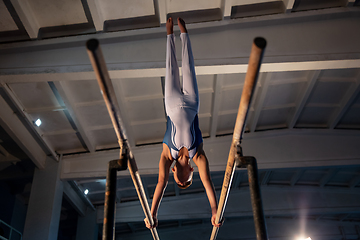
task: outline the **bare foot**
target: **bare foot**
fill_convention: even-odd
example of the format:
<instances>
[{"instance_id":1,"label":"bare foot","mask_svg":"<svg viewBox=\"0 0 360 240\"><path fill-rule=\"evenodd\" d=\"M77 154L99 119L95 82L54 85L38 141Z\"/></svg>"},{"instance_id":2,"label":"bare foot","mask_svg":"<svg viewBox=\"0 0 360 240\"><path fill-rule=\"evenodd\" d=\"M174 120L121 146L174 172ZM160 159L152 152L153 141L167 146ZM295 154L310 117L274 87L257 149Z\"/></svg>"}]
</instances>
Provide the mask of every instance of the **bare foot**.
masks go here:
<instances>
[{"instance_id":1,"label":"bare foot","mask_svg":"<svg viewBox=\"0 0 360 240\"><path fill-rule=\"evenodd\" d=\"M172 18L170 17L167 21L166 23L167 35L173 34L173 26L174 26Z\"/></svg>"},{"instance_id":2,"label":"bare foot","mask_svg":"<svg viewBox=\"0 0 360 240\"><path fill-rule=\"evenodd\" d=\"M185 22L182 18L178 18L177 21L178 21L178 25L180 29L181 33L187 33L187 28L186 30Z\"/></svg>"}]
</instances>

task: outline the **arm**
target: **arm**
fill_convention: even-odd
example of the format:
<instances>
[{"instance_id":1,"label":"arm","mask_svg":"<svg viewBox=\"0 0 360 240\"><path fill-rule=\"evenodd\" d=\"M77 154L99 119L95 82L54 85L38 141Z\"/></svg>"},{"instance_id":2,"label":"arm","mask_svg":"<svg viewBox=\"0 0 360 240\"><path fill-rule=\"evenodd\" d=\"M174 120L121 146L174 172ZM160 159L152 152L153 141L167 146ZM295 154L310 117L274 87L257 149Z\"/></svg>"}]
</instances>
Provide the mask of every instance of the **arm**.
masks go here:
<instances>
[{"instance_id":1,"label":"arm","mask_svg":"<svg viewBox=\"0 0 360 240\"><path fill-rule=\"evenodd\" d=\"M157 226L157 212L165 190L168 182L169 176L169 172L172 162L172 160L168 159L167 155L163 149L163 151L160 158L159 165L159 170L158 181L153 197L151 211L155 226L151 226L145 219L145 223L148 228L153 228Z\"/></svg>"},{"instance_id":2,"label":"arm","mask_svg":"<svg viewBox=\"0 0 360 240\"><path fill-rule=\"evenodd\" d=\"M198 148L197 152L193 159L194 163L197 165L199 172L200 178L206 191L207 196L209 201L212 213L212 216L211 221L213 225L218 227L221 226L221 222L220 224L215 224L215 218L217 211L217 203L215 191L210 175L209 164L207 158L203 149L203 144L201 143Z\"/></svg>"}]
</instances>

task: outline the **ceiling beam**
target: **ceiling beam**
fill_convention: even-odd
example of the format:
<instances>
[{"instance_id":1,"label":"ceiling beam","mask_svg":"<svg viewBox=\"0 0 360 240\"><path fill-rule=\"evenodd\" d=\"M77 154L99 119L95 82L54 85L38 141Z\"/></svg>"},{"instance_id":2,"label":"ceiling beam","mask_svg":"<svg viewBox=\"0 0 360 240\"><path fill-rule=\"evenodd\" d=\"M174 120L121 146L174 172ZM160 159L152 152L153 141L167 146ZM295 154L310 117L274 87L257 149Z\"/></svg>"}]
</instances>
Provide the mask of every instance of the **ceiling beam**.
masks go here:
<instances>
[{"instance_id":1,"label":"ceiling beam","mask_svg":"<svg viewBox=\"0 0 360 240\"><path fill-rule=\"evenodd\" d=\"M347 0L346 2L346 6L349 7L355 6L354 5L356 0Z\"/></svg>"},{"instance_id":2,"label":"ceiling beam","mask_svg":"<svg viewBox=\"0 0 360 240\"><path fill-rule=\"evenodd\" d=\"M137 96L125 97L124 99L127 101L142 101L158 99L162 99L163 97L163 95L162 94L159 94L155 95L149 95Z\"/></svg>"},{"instance_id":3,"label":"ceiling beam","mask_svg":"<svg viewBox=\"0 0 360 240\"><path fill-rule=\"evenodd\" d=\"M86 146L85 146L90 152L94 152L95 151L94 140L90 138L90 137L87 133L84 122L81 118L81 117L77 112L76 106L75 102L73 98L70 94L69 87L69 83L60 81L61 82L54 82L56 88L66 107L66 108L75 124L77 132L78 131L79 132L82 139Z\"/></svg>"},{"instance_id":4,"label":"ceiling beam","mask_svg":"<svg viewBox=\"0 0 360 240\"><path fill-rule=\"evenodd\" d=\"M59 111L63 111L67 109L61 106L55 107L51 106L53 107L48 107L32 108L27 108L26 111L28 114L44 112Z\"/></svg>"},{"instance_id":5,"label":"ceiling beam","mask_svg":"<svg viewBox=\"0 0 360 240\"><path fill-rule=\"evenodd\" d=\"M80 216L85 216L87 207L83 201L78 195L68 182L64 181L63 184L64 195L69 202Z\"/></svg>"},{"instance_id":6,"label":"ceiling beam","mask_svg":"<svg viewBox=\"0 0 360 240\"><path fill-rule=\"evenodd\" d=\"M234 180L231 186L231 189L236 188L238 188L240 184L242 177L244 173L243 171L235 171Z\"/></svg>"},{"instance_id":7,"label":"ceiling beam","mask_svg":"<svg viewBox=\"0 0 360 240\"><path fill-rule=\"evenodd\" d=\"M360 227L358 224L356 227L356 231L358 235L358 238L360 238Z\"/></svg>"},{"instance_id":8,"label":"ceiling beam","mask_svg":"<svg viewBox=\"0 0 360 240\"><path fill-rule=\"evenodd\" d=\"M190 24L186 27L193 32L202 29L214 31L214 27L223 28L229 25L246 24L256 24L256 26L261 25L270 20L278 20L289 23L288 19L293 19L298 22L303 22L304 26L308 23L302 21L305 19L314 18L321 18L324 16L332 15L332 19L326 19L332 21L332 20L345 15L356 15L359 10L355 8L333 8L329 9L325 9L314 11L305 11L288 14L283 14L265 15L252 18L246 18L232 19L229 21L218 21ZM87 35L78 35L69 37L52 39L48 39L44 41L26 42L3 44L0 49L8 48L9 46L14 47L37 46L47 44L67 43L77 41L75 42L82 43L90 37ZM143 34L164 33L164 28L152 28L150 29L141 29L137 31L123 31L111 33L107 33L103 35L96 34L100 39L111 38L128 37L134 35L138 36ZM345 16L351 18L354 22L354 18L350 16ZM234 26L237 31L241 30ZM11 2L15 2L15 0L11 0ZM286 32L287 35L290 33ZM291 35L287 36L291 37Z\"/></svg>"},{"instance_id":9,"label":"ceiling beam","mask_svg":"<svg viewBox=\"0 0 360 240\"><path fill-rule=\"evenodd\" d=\"M130 223L127 223L127 224L133 234L134 233L136 232L136 226L135 228L134 224Z\"/></svg>"},{"instance_id":10,"label":"ceiling beam","mask_svg":"<svg viewBox=\"0 0 360 240\"><path fill-rule=\"evenodd\" d=\"M291 130L295 125L302 111L305 106L318 78L319 78L321 71L313 71L308 74L308 80L304 89L297 99L296 102L296 106L292 115L291 119L289 121L288 126Z\"/></svg>"},{"instance_id":11,"label":"ceiling beam","mask_svg":"<svg viewBox=\"0 0 360 240\"><path fill-rule=\"evenodd\" d=\"M337 130L293 129L291 130L286 129L251 133L245 133L242 143L244 155L257 157L259 169L302 167L331 166L359 164L360 154L357 143L360 142L360 137L357 131ZM119 149L113 150L64 156L63 159L61 178L66 179L98 178L106 176L107 166L108 161L119 158ZM210 171L224 171L226 166L226 162L232 137L232 135L213 138L204 138L204 148L209 161ZM162 144L156 144L145 146L135 147L132 149L140 174L158 174L158 160L162 150ZM128 175L128 171L124 171L117 173L120 175Z\"/></svg>"},{"instance_id":12,"label":"ceiling beam","mask_svg":"<svg viewBox=\"0 0 360 240\"><path fill-rule=\"evenodd\" d=\"M331 69L342 69L359 68L360 63L360 59L356 59L352 60L343 60L321 61L298 62L276 63L263 63L259 72L275 72L298 71L313 71ZM23 74L4 75L0 75L0 81L7 83L35 82L62 81L87 80L93 79L94 73L92 72L74 72L72 73L50 73L30 74L25 79ZM111 70L109 72L110 77L115 82L123 78L142 78L161 77L165 76L166 68L145 68L143 69ZM246 73L248 65L246 64L235 64L231 65L222 65L196 66L195 68L197 75L231 74L236 73Z\"/></svg>"},{"instance_id":13,"label":"ceiling beam","mask_svg":"<svg viewBox=\"0 0 360 240\"><path fill-rule=\"evenodd\" d=\"M89 191L88 196L100 194L105 194L106 190L104 187L103 189L94 191ZM128 187L117 187L116 191L118 192L131 190L135 190L134 186L130 186ZM81 184L81 181L77 181L78 184ZM91 181L94 182L96 182L96 180ZM144 179L141 180L144 182ZM144 183L143 185L145 185Z\"/></svg>"},{"instance_id":14,"label":"ceiling beam","mask_svg":"<svg viewBox=\"0 0 360 240\"><path fill-rule=\"evenodd\" d=\"M89 102L79 102L74 105L77 107L87 107L91 106L102 105L104 104L104 100L102 98L101 100L97 100Z\"/></svg>"},{"instance_id":15,"label":"ceiling beam","mask_svg":"<svg viewBox=\"0 0 360 240\"><path fill-rule=\"evenodd\" d=\"M252 103L254 110L255 109L253 118L251 124L250 128L250 132L255 132L257 124L259 120L260 115L263 109L263 107L271 80L272 75L270 74L272 73L266 73L264 74L260 74L258 82L259 81L260 82L258 90L256 95L256 99L254 98L252 99Z\"/></svg>"},{"instance_id":16,"label":"ceiling beam","mask_svg":"<svg viewBox=\"0 0 360 240\"><path fill-rule=\"evenodd\" d=\"M351 190L338 192L335 190L323 190L320 187L313 191L307 191L306 188L298 188L289 186L280 188L266 187L262 187L261 191L265 216L274 215L272 216L291 215L299 215L299 209L306 210L307 214L311 215L328 214L342 214L360 211L360 205L358 204L359 194ZM208 200L204 192L199 194L183 195L176 197L167 197L163 199L158 214L158 220L164 220L195 219L210 218L211 212ZM225 211L225 218L230 217L250 217L253 215L251 205L249 189L232 189ZM131 222L142 221L144 217L140 203L136 201L117 204L116 208L116 222ZM98 223L102 223L103 207L99 207L97 215ZM307 202L304 208L304 199L313 199ZM178 208L179 204L188 207L184 208ZM336 197L336 201L332 200Z\"/></svg>"},{"instance_id":17,"label":"ceiling beam","mask_svg":"<svg viewBox=\"0 0 360 240\"><path fill-rule=\"evenodd\" d=\"M87 0L88 5L90 10L91 15L96 31L103 31L104 23L105 19L104 18L101 10L100 1L92 0Z\"/></svg>"},{"instance_id":18,"label":"ceiling beam","mask_svg":"<svg viewBox=\"0 0 360 240\"><path fill-rule=\"evenodd\" d=\"M296 171L296 172L292 177L290 181L290 185L293 186L296 184L296 183L301 177L305 171L304 169L300 169Z\"/></svg>"},{"instance_id":19,"label":"ceiling beam","mask_svg":"<svg viewBox=\"0 0 360 240\"><path fill-rule=\"evenodd\" d=\"M350 213L346 213L348 214L345 214L339 218L339 221L343 221L352 214Z\"/></svg>"},{"instance_id":20,"label":"ceiling beam","mask_svg":"<svg viewBox=\"0 0 360 240\"><path fill-rule=\"evenodd\" d=\"M18 117L9 106L6 102L2 96L0 96L0 113L1 111L0 120L0 125L7 133L17 144L28 156L39 169L44 169L45 167L46 154L38 144L36 140L33 137L28 131L19 119Z\"/></svg>"},{"instance_id":21,"label":"ceiling beam","mask_svg":"<svg viewBox=\"0 0 360 240\"><path fill-rule=\"evenodd\" d=\"M231 13L233 5L234 6L253 5L264 3L273 2L277 2L280 0L222 0L221 6L223 14L223 19L227 19L231 18ZM284 4L291 5L291 4L285 3L288 0L284 0L284 2ZM291 0L293 1L295 0Z\"/></svg>"},{"instance_id":22,"label":"ceiling beam","mask_svg":"<svg viewBox=\"0 0 360 240\"><path fill-rule=\"evenodd\" d=\"M210 136L211 138L215 138L216 137L216 133L218 122L218 118L219 108L221 103L222 87L223 83L224 75L220 74L222 75L214 75L214 83L213 85L214 91L212 99L212 106L211 123Z\"/></svg>"},{"instance_id":23,"label":"ceiling beam","mask_svg":"<svg viewBox=\"0 0 360 240\"><path fill-rule=\"evenodd\" d=\"M10 155L8 151L1 145L0 146L0 152L4 157L8 157Z\"/></svg>"},{"instance_id":24,"label":"ceiling beam","mask_svg":"<svg viewBox=\"0 0 360 240\"><path fill-rule=\"evenodd\" d=\"M96 209L93 204L85 193L85 189L81 186L75 181L68 181L69 186L73 189L75 194L81 199L84 204L92 210L94 210Z\"/></svg>"},{"instance_id":25,"label":"ceiling beam","mask_svg":"<svg viewBox=\"0 0 360 240\"><path fill-rule=\"evenodd\" d=\"M290 13L292 10L294 6L295 0L283 0L285 7L285 11L286 13Z\"/></svg>"},{"instance_id":26,"label":"ceiling beam","mask_svg":"<svg viewBox=\"0 0 360 240\"><path fill-rule=\"evenodd\" d=\"M38 37L38 32L40 28L40 27L29 3L29 1L23 0L11 0L11 2L24 27L30 38L35 39Z\"/></svg>"},{"instance_id":27,"label":"ceiling beam","mask_svg":"<svg viewBox=\"0 0 360 240\"><path fill-rule=\"evenodd\" d=\"M109 129L113 129L113 125L112 124L108 124L106 125L90 126L86 128L91 131L100 130Z\"/></svg>"},{"instance_id":28,"label":"ceiling beam","mask_svg":"<svg viewBox=\"0 0 360 240\"><path fill-rule=\"evenodd\" d=\"M221 6L223 15L223 19L230 19L231 15L232 1L233 0L221 0Z\"/></svg>"},{"instance_id":29,"label":"ceiling beam","mask_svg":"<svg viewBox=\"0 0 360 240\"><path fill-rule=\"evenodd\" d=\"M293 71L309 69L307 65L301 64L307 61L312 68L325 68L316 62L342 60L346 59L350 61L343 64L334 63L333 68L351 68L351 60L359 60L360 47L357 43L360 35L357 31L353 31L360 23L359 8L345 8L316 11L297 12L292 14L275 14L270 16L209 22L189 25L188 29L191 34L191 40L197 66L209 66L203 72L200 68L198 74L220 74L216 66L241 65L247 63L252 41L255 36L261 35L270 41L265 54L261 71L286 71L290 67ZM62 38L12 44L1 44L0 51L4 57L0 59L0 74L12 74L10 75L45 73L88 72L92 70L84 45L89 38L95 37L100 40L105 58L108 62L108 70L113 71L119 70L126 75L126 69L148 69L143 76L147 77L165 66L165 48L164 27L150 29L142 29L135 31L127 31ZM269 63L281 63L281 65L273 66L265 66ZM271 23L264 24L265 20L271 20ZM301 63L288 66L287 63L297 63ZM239 71L246 72L246 66ZM344 44L334 44L334 42L344 42ZM359 63L352 67L358 69ZM328 31L329 35L321 34ZM209 49L217 50L210 53ZM237 66L234 72L239 72ZM165 70L160 76L165 76ZM226 32L226 38L222 37ZM66 76L60 80L66 80ZM302 33L300 38L298 32ZM328 49L331 44L331 51Z\"/></svg>"},{"instance_id":30,"label":"ceiling beam","mask_svg":"<svg viewBox=\"0 0 360 240\"><path fill-rule=\"evenodd\" d=\"M34 135L37 135L37 140L41 142L46 149L52 156L55 160L59 161L59 155L53 148L50 142L44 137L43 133L39 128L35 128L35 126L31 117L26 111L18 97L11 88L8 84L6 84L2 83L2 88L11 102L15 106L18 111L18 114L22 117L23 117L26 122L30 125L33 131Z\"/></svg>"},{"instance_id":31,"label":"ceiling beam","mask_svg":"<svg viewBox=\"0 0 360 240\"><path fill-rule=\"evenodd\" d=\"M327 103L310 103L306 104L306 107L313 108L334 108L339 107L339 104Z\"/></svg>"},{"instance_id":32,"label":"ceiling beam","mask_svg":"<svg viewBox=\"0 0 360 240\"><path fill-rule=\"evenodd\" d=\"M10 162L15 163L20 161L22 160L18 158L13 155L3 156L1 153L0 158L0 162Z\"/></svg>"},{"instance_id":33,"label":"ceiling beam","mask_svg":"<svg viewBox=\"0 0 360 240\"><path fill-rule=\"evenodd\" d=\"M166 24L167 18L167 11L166 0L154 0L155 7L156 11L154 12L157 14L161 25L164 24Z\"/></svg>"},{"instance_id":34,"label":"ceiling beam","mask_svg":"<svg viewBox=\"0 0 360 240\"><path fill-rule=\"evenodd\" d=\"M66 129L62 130L54 131L49 131L42 133L43 138L44 137L57 135L68 134L76 134L77 132L76 130L72 129Z\"/></svg>"},{"instance_id":35,"label":"ceiling beam","mask_svg":"<svg viewBox=\"0 0 360 240\"><path fill-rule=\"evenodd\" d=\"M263 107L263 110L272 110L276 109L289 108L296 107L296 105L292 103L287 103L289 104L274 105Z\"/></svg>"},{"instance_id":36,"label":"ceiling beam","mask_svg":"<svg viewBox=\"0 0 360 240\"><path fill-rule=\"evenodd\" d=\"M350 188L355 188L360 182L360 173L358 176L354 177L351 181L349 185Z\"/></svg>"},{"instance_id":37,"label":"ceiling beam","mask_svg":"<svg viewBox=\"0 0 360 240\"><path fill-rule=\"evenodd\" d=\"M356 98L358 95L360 91L360 73L359 73L355 80L356 81L352 84L351 84L348 90L343 98L340 103L340 105L337 109L333 114L329 121L329 127L330 129L334 129L351 106L353 102Z\"/></svg>"},{"instance_id":38,"label":"ceiling beam","mask_svg":"<svg viewBox=\"0 0 360 240\"><path fill-rule=\"evenodd\" d=\"M261 182L261 185L268 185L268 183L270 179L272 172L273 171L270 170L266 171L264 176Z\"/></svg>"},{"instance_id":39,"label":"ceiling beam","mask_svg":"<svg viewBox=\"0 0 360 240\"><path fill-rule=\"evenodd\" d=\"M320 187L324 187L338 172L340 170L336 168L332 169L331 169L320 179L319 184Z\"/></svg>"},{"instance_id":40,"label":"ceiling beam","mask_svg":"<svg viewBox=\"0 0 360 240\"><path fill-rule=\"evenodd\" d=\"M126 134L127 140L131 148L135 147L136 143L134 138L133 129L132 124L131 126L131 121L129 118L129 114L126 114L127 110L128 112L127 101L125 95L122 91L123 87L122 86L122 81L120 80L112 80L112 85L113 83L114 90L119 108L120 112L120 115L123 122ZM155 96L161 98L162 98L161 94L160 96ZM111 78L114 79L116 78Z\"/></svg>"}]
</instances>

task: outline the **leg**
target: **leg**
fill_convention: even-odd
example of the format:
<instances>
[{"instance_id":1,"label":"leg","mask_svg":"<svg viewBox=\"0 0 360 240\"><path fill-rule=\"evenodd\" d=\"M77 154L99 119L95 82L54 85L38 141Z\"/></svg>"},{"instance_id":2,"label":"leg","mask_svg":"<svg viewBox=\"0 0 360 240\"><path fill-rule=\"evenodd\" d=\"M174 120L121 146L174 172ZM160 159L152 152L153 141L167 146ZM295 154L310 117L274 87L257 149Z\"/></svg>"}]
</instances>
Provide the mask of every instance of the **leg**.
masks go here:
<instances>
[{"instance_id":1,"label":"leg","mask_svg":"<svg viewBox=\"0 0 360 240\"><path fill-rule=\"evenodd\" d=\"M169 113L168 108L170 109L174 98L180 97L181 93L179 70L176 57L175 42L175 38L172 30L173 28L173 23L171 18L169 18L166 24L168 36L167 34L166 64L165 88L164 94L165 96L165 104L166 112Z\"/></svg>"},{"instance_id":2,"label":"leg","mask_svg":"<svg viewBox=\"0 0 360 240\"><path fill-rule=\"evenodd\" d=\"M182 62L183 84L183 91L185 95L190 95L195 97L196 98L196 102L199 102L198 90L195 71L194 65L194 61L192 51L190 40L185 26L185 22L180 18L179 17L178 22L181 31L181 35L180 36L182 43Z\"/></svg>"}]
</instances>

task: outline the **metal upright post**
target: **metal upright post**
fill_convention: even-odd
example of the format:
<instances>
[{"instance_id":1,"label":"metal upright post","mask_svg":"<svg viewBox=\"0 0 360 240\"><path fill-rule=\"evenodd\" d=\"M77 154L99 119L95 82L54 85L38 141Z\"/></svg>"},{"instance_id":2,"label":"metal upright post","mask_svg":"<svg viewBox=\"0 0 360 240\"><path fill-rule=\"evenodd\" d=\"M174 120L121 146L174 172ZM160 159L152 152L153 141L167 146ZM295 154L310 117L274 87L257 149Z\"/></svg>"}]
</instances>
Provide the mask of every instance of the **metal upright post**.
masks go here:
<instances>
[{"instance_id":1,"label":"metal upright post","mask_svg":"<svg viewBox=\"0 0 360 240\"><path fill-rule=\"evenodd\" d=\"M255 38L252 47L249 59L248 67L247 72L245 77L245 81L237 115L236 122L234 129L233 137L232 142L230 148L222 189L219 201L218 209L216 217L215 222L218 223L222 220L230 190L230 188L234 173L235 169L235 157L237 153L237 149L240 144L241 139L245 128L246 120L252 97L256 84L258 76L265 47L266 47L266 40L263 38ZM216 239L218 232L219 228L214 226L211 235L210 240Z\"/></svg>"},{"instance_id":2,"label":"metal upright post","mask_svg":"<svg viewBox=\"0 0 360 240\"><path fill-rule=\"evenodd\" d=\"M116 203L117 175L117 171L126 170L127 168L127 162L126 155L119 159L120 160L115 160L109 161L106 182L105 200L104 207L103 235L103 240L110 240L114 239L115 235L115 223Z\"/></svg>"},{"instance_id":3,"label":"metal upright post","mask_svg":"<svg viewBox=\"0 0 360 240\"><path fill-rule=\"evenodd\" d=\"M257 240L268 240L267 230L264 213L262 202L260 187L258 173L257 162L254 157L248 156L243 157L241 151L237 154L236 161L236 166L240 168L246 167L247 168L250 193L251 201L252 205L255 229Z\"/></svg>"},{"instance_id":4,"label":"metal upright post","mask_svg":"<svg viewBox=\"0 0 360 240\"><path fill-rule=\"evenodd\" d=\"M121 112L117 101L116 96L106 65L98 40L94 39L88 40L86 45L88 54L96 75L97 79L99 85L108 110L111 119L118 139L118 142L122 151L126 151L127 165L141 204L145 215L151 225L154 225L147 199L138 169L132 152L129 143L128 145L127 137L122 119L121 118ZM155 228L151 230L152 235L155 240L160 239ZM105 240L104 235L103 236L103 240Z\"/></svg>"}]
</instances>

